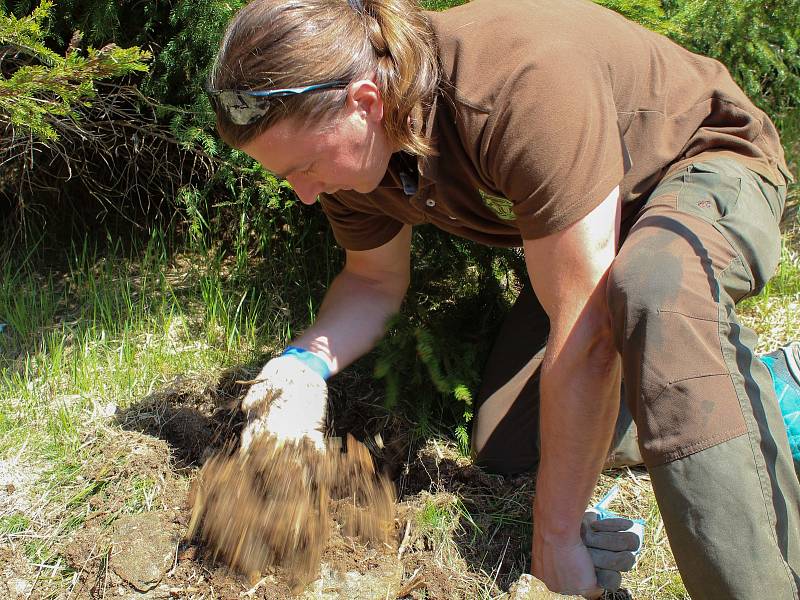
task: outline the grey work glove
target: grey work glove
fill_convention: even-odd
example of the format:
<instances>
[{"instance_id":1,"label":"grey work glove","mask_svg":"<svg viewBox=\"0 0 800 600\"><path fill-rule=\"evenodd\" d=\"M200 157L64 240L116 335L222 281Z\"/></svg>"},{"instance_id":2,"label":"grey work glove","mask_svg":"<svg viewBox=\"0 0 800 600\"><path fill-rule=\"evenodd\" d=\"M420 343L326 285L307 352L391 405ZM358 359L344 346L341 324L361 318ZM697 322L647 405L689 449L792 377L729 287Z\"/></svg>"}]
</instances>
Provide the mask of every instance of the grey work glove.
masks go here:
<instances>
[{"instance_id":1,"label":"grey work glove","mask_svg":"<svg viewBox=\"0 0 800 600\"><path fill-rule=\"evenodd\" d=\"M615 486L600 502L585 512L581 526L582 539L588 550L595 568L599 587L615 592L621 586L621 573L632 569L643 544L644 522L639 519L630 519L609 511L606 507L620 490Z\"/></svg>"},{"instance_id":2,"label":"grey work glove","mask_svg":"<svg viewBox=\"0 0 800 600\"><path fill-rule=\"evenodd\" d=\"M245 452L256 438L265 435L275 436L279 442L298 442L304 437L310 439L318 449L325 450L324 435L327 407L327 385L323 377L304 362L293 356L279 356L269 361L258 375L242 402L242 409L248 418L241 437L241 450Z\"/></svg>"}]
</instances>

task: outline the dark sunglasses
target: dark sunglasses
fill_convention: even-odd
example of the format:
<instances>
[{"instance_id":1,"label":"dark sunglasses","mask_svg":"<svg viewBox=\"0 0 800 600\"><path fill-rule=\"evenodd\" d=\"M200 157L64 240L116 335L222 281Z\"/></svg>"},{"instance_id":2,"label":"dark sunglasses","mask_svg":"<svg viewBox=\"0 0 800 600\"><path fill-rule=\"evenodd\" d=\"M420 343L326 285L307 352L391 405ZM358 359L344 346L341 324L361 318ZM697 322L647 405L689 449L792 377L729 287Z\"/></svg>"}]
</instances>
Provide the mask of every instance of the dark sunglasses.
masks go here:
<instances>
[{"instance_id":1,"label":"dark sunglasses","mask_svg":"<svg viewBox=\"0 0 800 600\"><path fill-rule=\"evenodd\" d=\"M271 100L280 97L290 96L328 89L343 89L349 85L349 81L341 80L291 88L268 90L216 90L207 86L206 91L216 112L222 113L233 123L237 125L250 125L266 114Z\"/></svg>"}]
</instances>

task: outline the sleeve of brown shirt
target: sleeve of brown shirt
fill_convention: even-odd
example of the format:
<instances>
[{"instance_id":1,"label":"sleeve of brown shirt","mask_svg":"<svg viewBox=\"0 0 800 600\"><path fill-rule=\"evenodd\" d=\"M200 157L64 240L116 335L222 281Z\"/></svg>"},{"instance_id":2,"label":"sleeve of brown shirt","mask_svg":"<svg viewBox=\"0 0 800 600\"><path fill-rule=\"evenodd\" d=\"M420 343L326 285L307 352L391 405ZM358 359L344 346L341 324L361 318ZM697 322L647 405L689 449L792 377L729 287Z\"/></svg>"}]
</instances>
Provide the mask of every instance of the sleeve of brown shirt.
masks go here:
<instances>
[{"instance_id":1,"label":"sleeve of brown shirt","mask_svg":"<svg viewBox=\"0 0 800 600\"><path fill-rule=\"evenodd\" d=\"M358 251L374 249L390 241L403 228L403 223L375 209L363 195L350 194L346 198L324 194L320 197L320 204L330 224L336 240L339 245L345 249Z\"/></svg>"},{"instance_id":2,"label":"sleeve of brown shirt","mask_svg":"<svg viewBox=\"0 0 800 600\"><path fill-rule=\"evenodd\" d=\"M488 172L497 186L513 204L522 239L535 239L560 231L579 220L600 204L621 181L624 175L623 144L618 124L610 71L606 63L591 50L564 43L551 46L517 67L500 91L487 127L488 139L485 153Z\"/></svg>"}]
</instances>

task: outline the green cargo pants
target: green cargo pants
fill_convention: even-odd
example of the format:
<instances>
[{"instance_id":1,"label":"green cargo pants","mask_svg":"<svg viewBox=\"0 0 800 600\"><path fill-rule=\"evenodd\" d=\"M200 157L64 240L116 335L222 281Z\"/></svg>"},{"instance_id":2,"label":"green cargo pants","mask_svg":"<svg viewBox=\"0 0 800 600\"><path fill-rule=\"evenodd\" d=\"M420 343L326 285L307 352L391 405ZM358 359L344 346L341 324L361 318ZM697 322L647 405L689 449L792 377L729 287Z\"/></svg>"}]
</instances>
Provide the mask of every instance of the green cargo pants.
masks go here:
<instances>
[{"instance_id":1,"label":"green cargo pants","mask_svg":"<svg viewBox=\"0 0 800 600\"><path fill-rule=\"evenodd\" d=\"M648 468L670 543L687 590L694 599L797 599L800 585L800 489L769 372L753 353L757 335L737 320L735 303L759 291L774 272L780 256L779 222L785 199L785 186L776 187L730 158L717 158L690 165L663 180L639 212L612 266L608 286L608 299L616 342L623 363L624 399L608 464L634 463L642 459ZM529 289L521 295L503 325L486 369L473 431L475 460L490 470L507 473L534 469L538 461L538 369L547 337L548 319Z\"/></svg>"}]
</instances>

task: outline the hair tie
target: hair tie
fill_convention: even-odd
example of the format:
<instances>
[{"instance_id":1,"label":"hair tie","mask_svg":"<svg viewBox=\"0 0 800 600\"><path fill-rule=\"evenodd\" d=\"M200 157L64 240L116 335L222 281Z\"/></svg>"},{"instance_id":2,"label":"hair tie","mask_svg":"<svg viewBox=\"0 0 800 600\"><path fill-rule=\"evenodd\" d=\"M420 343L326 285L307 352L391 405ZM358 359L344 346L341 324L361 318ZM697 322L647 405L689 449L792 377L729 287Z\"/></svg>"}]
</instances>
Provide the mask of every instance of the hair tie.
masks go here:
<instances>
[{"instance_id":1,"label":"hair tie","mask_svg":"<svg viewBox=\"0 0 800 600\"><path fill-rule=\"evenodd\" d=\"M364 12L364 8L363 4L361 0L348 0L348 4L349 4L351 8L357 12L362 13Z\"/></svg>"}]
</instances>

